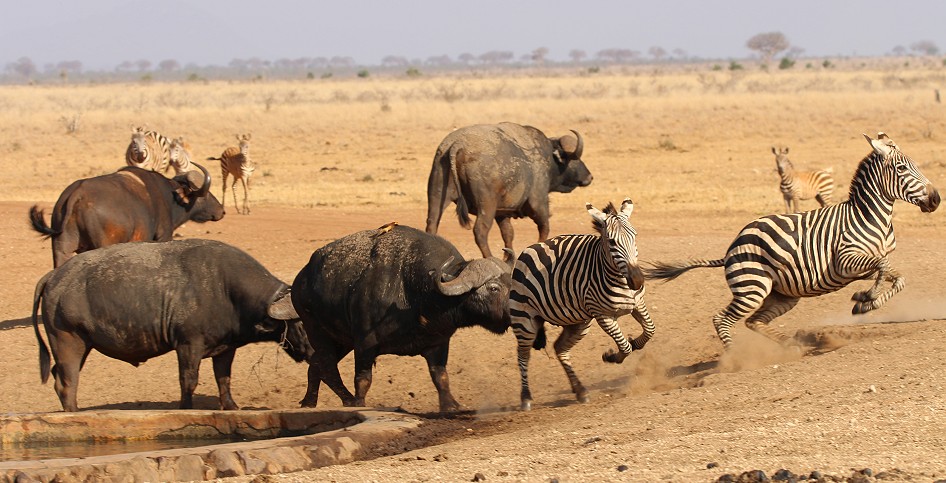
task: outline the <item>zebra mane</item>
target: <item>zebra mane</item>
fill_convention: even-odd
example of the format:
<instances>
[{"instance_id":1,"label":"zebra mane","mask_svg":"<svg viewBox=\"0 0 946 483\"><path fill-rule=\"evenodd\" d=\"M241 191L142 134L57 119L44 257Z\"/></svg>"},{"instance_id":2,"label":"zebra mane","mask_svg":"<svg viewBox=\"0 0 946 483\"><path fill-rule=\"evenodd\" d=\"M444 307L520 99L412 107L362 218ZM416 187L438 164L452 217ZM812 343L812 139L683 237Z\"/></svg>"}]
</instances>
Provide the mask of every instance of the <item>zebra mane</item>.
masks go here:
<instances>
[{"instance_id":1,"label":"zebra mane","mask_svg":"<svg viewBox=\"0 0 946 483\"><path fill-rule=\"evenodd\" d=\"M883 161L883 155L873 151L862 159L855 170L850 186L848 200L855 194L855 192L863 182L861 178L865 175L864 172L868 170L870 163L875 162L879 163Z\"/></svg>"},{"instance_id":2,"label":"zebra mane","mask_svg":"<svg viewBox=\"0 0 946 483\"><path fill-rule=\"evenodd\" d=\"M607 206L601 211L606 215L612 215L618 212L613 202L609 202ZM607 229L606 225L600 222L596 219L592 217L592 226L594 230L599 232Z\"/></svg>"}]
</instances>

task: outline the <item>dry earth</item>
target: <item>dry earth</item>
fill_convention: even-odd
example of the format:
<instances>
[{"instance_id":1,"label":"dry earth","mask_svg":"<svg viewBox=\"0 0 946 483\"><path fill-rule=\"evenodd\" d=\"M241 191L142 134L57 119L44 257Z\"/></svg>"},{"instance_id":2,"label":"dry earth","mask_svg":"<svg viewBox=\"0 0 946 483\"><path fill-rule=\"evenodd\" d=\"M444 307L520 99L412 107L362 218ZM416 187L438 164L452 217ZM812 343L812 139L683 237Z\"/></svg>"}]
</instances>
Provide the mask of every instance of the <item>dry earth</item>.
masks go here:
<instances>
[{"instance_id":1,"label":"dry earth","mask_svg":"<svg viewBox=\"0 0 946 483\"><path fill-rule=\"evenodd\" d=\"M784 350L740 326L735 330L736 349L724 355L709 320L729 299L721 270L697 270L667 284L649 284L647 299L659 332L646 348L619 365L604 364L599 356L614 343L596 328L575 350L575 368L593 393L590 404L576 404L557 361L545 352L534 353L531 365L535 410L519 413L514 338L467 328L454 337L449 368L453 391L468 412L446 416L436 415L436 395L421 358L380 357L368 403L429 416L430 423L397 444L372 449L377 459L303 473L268 477L267 481L470 481L479 472L489 481L706 481L752 469L845 475L866 467L897 480L928 481L946 477L946 324L946 266L943 212L922 216L914 206L897 204L898 249L891 259L906 277L906 289L874 314L852 317L850 295L868 284L862 281L833 294L805 300L775 323L790 334L800 330L815 347L803 356ZM683 100L627 98L587 100L586 158L597 179L590 188L553 196L552 233L588 232L587 199L600 205L628 194L637 202L632 220L638 230L641 258L655 260L721 256L736 232L750 219L780 207L769 145L785 141L812 166L818 152L837 172L840 198L855 164L869 149L858 133L885 129L918 160L936 185L946 187L946 151L912 114L924 106L917 92L884 93L867 91L812 94L807 108L770 94L721 96L707 100L712 116ZM428 160L438 140L455 124L513 119L548 127L516 113L521 106L502 98L492 105L434 105L435 118L409 137L409 146L374 132L404 121L383 118L357 103L350 118L339 118L311 161L290 169L316 171L323 165L355 170L343 177L330 171L305 180L352 193L351 200L323 202L311 186L292 193L299 200L310 194L317 202L283 200L276 196L280 183L299 185L298 175L282 175L277 161L266 167L272 174L259 180L262 197L249 216L230 214L217 224L185 224L179 235L218 239L245 249L286 282L291 281L315 248L343 235L393 221L421 228ZM7 196L0 195L0 255L5 262L0 278L0 412L56 411L61 408L51 385L40 385L35 337L28 321L34 282L51 267L50 245L27 228L26 211L34 201L48 208L69 180L101 172L110 154L99 152L91 161L70 159L72 169L64 175L35 160L23 183L41 194L32 196L10 178L3 181ZM179 397L175 357L168 354L135 368L93 352L82 373L78 400L81 408L174 409ZM233 396L245 408L295 408L305 389L305 364L295 364L272 343L240 348L233 371ZM39 145L32 135L54 119L29 120L20 129L7 117L0 125L7 140L21 139L28 153ZM88 145L107 132L112 152L123 151L127 132L116 123L50 147L65 152L76 138ZM289 159L302 126L281 142L263 113L244 119L272 132L268 153ZM469 257L476 255L471 234L446 215L441 232ZM195 401L198 408L217 407L210 362L205 360ZM534 225L517 221L517 248L535 239ZM552 113L556 133L568 127L570 115L549 107L536 117ZM928 114L926 128L944 132L943 111L940 105ZM421 118L424 106L394 104L394 115ZM3 140L0 150L9 163L29 157ZM320 405L338 407L338 398L323 388ZM184 124L197 125L200 112L184 110ZM360 171L384 173L385 180L365 181ZM344 379L351 381L351 357L340 363ZM679 147L657 144L667 131ZM771 101L788 112L770 113L764 104ZM636 333L641 329L628 317L624 330ZM346 156L377 161L346 165ZM18 97L4 90L0 104ZM220 131L243 131L229 124ZM352 132L343 144L335 139Z\"/></svg>"}]
</instances>

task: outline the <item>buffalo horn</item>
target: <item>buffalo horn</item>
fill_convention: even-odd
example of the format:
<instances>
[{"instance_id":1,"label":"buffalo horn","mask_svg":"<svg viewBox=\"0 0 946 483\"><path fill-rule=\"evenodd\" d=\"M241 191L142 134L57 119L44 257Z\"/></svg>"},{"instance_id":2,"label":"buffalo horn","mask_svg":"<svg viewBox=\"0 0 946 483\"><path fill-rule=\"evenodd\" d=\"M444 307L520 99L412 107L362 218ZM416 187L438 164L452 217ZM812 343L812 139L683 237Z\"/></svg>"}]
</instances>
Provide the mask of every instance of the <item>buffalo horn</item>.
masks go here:
<instances>
[{"instance_id":1,"label":"buffalo horn","mask_svg":"<svg viewBox=\"0 0 946 483\"><path fill-rule=\"evenodd\" d=\"M443 270L454 261L454 257L450 257L435 274L438 289L443 295L456 296L469 292L481 286L488 280L509 272L508 266L497 259L491 258L477 259L470 261L458 275L453 280L445 280Z\"/></svg>"},{"instance_id":2,"label":"buffalo horn","mask_svg":"<svg viewBox=\"0 0 946 483\"><path fill-rule=\"evenodd\" d=\"M577 139L577 145L573 154L574 159L581 159L583 152L583 139L580 133L574 130L571 130L572 133L574 133Z\"/></svg>"},{"instance_id":3,"label":"buffalo horn","mask_svg":"<svg viewBox=\"0 0 946 483\"><path fill-rule=\"evenodd\" d=\"M204 181L199 190L194 195L198 197L202 197L206 195L209 191L211 183L211 177L208 171L201 165L196 163L192 163L203 172L204 176Z\"/></svg>"}]
</instances>

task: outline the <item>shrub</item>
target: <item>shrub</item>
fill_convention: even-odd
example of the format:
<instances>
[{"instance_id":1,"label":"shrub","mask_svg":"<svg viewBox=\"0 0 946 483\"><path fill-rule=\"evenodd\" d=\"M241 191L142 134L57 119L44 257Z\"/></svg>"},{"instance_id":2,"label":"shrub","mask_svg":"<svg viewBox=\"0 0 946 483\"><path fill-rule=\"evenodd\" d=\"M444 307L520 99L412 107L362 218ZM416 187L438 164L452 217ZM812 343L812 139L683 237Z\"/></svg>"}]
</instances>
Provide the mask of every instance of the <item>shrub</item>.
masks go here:
<instances>
[{"instance_id":1,"label":"shrub","mask_svg":"<svg viewBox=\"0 0 946 483\"><path fill-rule=\"evenodd\" d=\"M780 62L779 64L779 68L780 70L784 70L793 68L796 62L796 61L791 59L787 57L783 57Z\"/></svg>"},{"instance_id":2,"label":"shrub","mask_svg":"<svg viewBox=\"0 0 946 483\"><path fill-rule=\"evenodd\" d=\"M365 78L369 77L370 74L368 70L366 69L362 69L357 72L357 77L361 78Z\"/></svg>"},{"instance_id":3,"label":"shrub","mask_svg":"<svg viewBox=\"0 0 946 483\"><path fill-rule=\"evenodd\" d=\"M729 71L742 70L743 66L739 63L735 61L731 61L729 67Z\"/></svg>"},{"instance_id":4,"label":"shrub","mask_svg":"<svg viewBox=\"0 0 946 483\"><path fill-rule=\"evenodd\" d=\"M419 77L422 75L420 71L416 68L415 67L411 67L406 70L406 73L407 77L414 78Z\"/></svg>"}]
</instances>

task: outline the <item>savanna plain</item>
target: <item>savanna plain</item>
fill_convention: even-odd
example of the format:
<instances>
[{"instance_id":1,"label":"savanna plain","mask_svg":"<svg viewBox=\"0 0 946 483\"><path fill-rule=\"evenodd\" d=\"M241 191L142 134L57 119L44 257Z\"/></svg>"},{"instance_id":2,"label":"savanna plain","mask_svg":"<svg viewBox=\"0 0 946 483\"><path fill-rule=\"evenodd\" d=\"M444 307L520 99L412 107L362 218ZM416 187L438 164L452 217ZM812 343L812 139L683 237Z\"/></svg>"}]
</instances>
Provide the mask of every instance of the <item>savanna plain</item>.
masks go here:
<instances>
[{"instance_id":1,"label":"savanna plain","mask_svg":"<svg viewBox=\"0 0 946 483\"><path fill-rule=\"evenodd\" d=\"M36 340L29 320L34 283L52 267L50 245L28 227L27 212L32 203L48 210L72 180L108 173L122 167L132 125L145 125L168 136L185 136L197 160L219 155L239 133L252 132L251 156L258 165L250 186L251 215L238 215L228 189L228 215L217 223L183 225L178 236L218 239L245 250L289 284L314 250L339 237L394 221L423 229L426 212L426 183L436 145L453 129L470 124L509 121L532 125L554 137L577 129L585 139L584 159L595 178L590 186L551 196L552 234L591 232L585 201L599 206L631 196L641 260L720 258L739 229L754 218L783 210L771 146L788 146L796 169L834 168L836 201L846 199L851 174L870 148L861 133L887 132L941 190L946 184L946 106L936 101L933 90L946 86L946 68L854 64L790 71L712 71L708 68L602 70L597 73L560 72L291 81L0 86L0 255L0 374L0 412L60 411L52 384L40 384ZM906 288L884 307L866 315L852 317L850 296L871 282L857 282L836 293L802 301L773 325L812 344L805 354L789 351L737 325L734 349L724 354L710 319L731 297L721 269L696 270L666 284L648 282L646 299L657 328L654 340L619 366L602 363L601 354L614 344L596 325L572 353L576 371L591 391L591 403L577 404L552 353L533 352L530 375L535 402L532 412L519 412L519 384L514 335L495 336L479 328L460 330L453 339L449 369L453 392L467 411L438 416L436 394L422 358L380 357L367 403L417 413L430 421L400 441L371 449L373 459L300 473L271 476L269 481L471 481L478 472L488 481L714 481L722 475L758 469L770 475L779 469L844 477L870 467L869 480L932 481L946 477L946 256L946 215L897 202L894 219L899 244L890 261L906 278ZM78 393L80 409L175 409L179 399L176 356L168 354L136 368L93 352L83 369ZM307 365L294 363L272 343L238 349L232 377L234 400L244 408L296 408L305 391ZM471 233L458 225L450 207L439 232L470 258L479 256ZM195 407L215 410L217 401L210 360L203 361ZM536 229L529 220L515 222L517 250L536 241ZM341 401L323 387L319 407L338 407ZM221 196L219 166L206 162L213 176L212 192ZM625 331L636 336L641 328L629 316L620 321ZM344 380L351 386L351 356L340 363ZM495 226L490 240L495 254L501 245Z\"/></svg>"}]
</instances>

